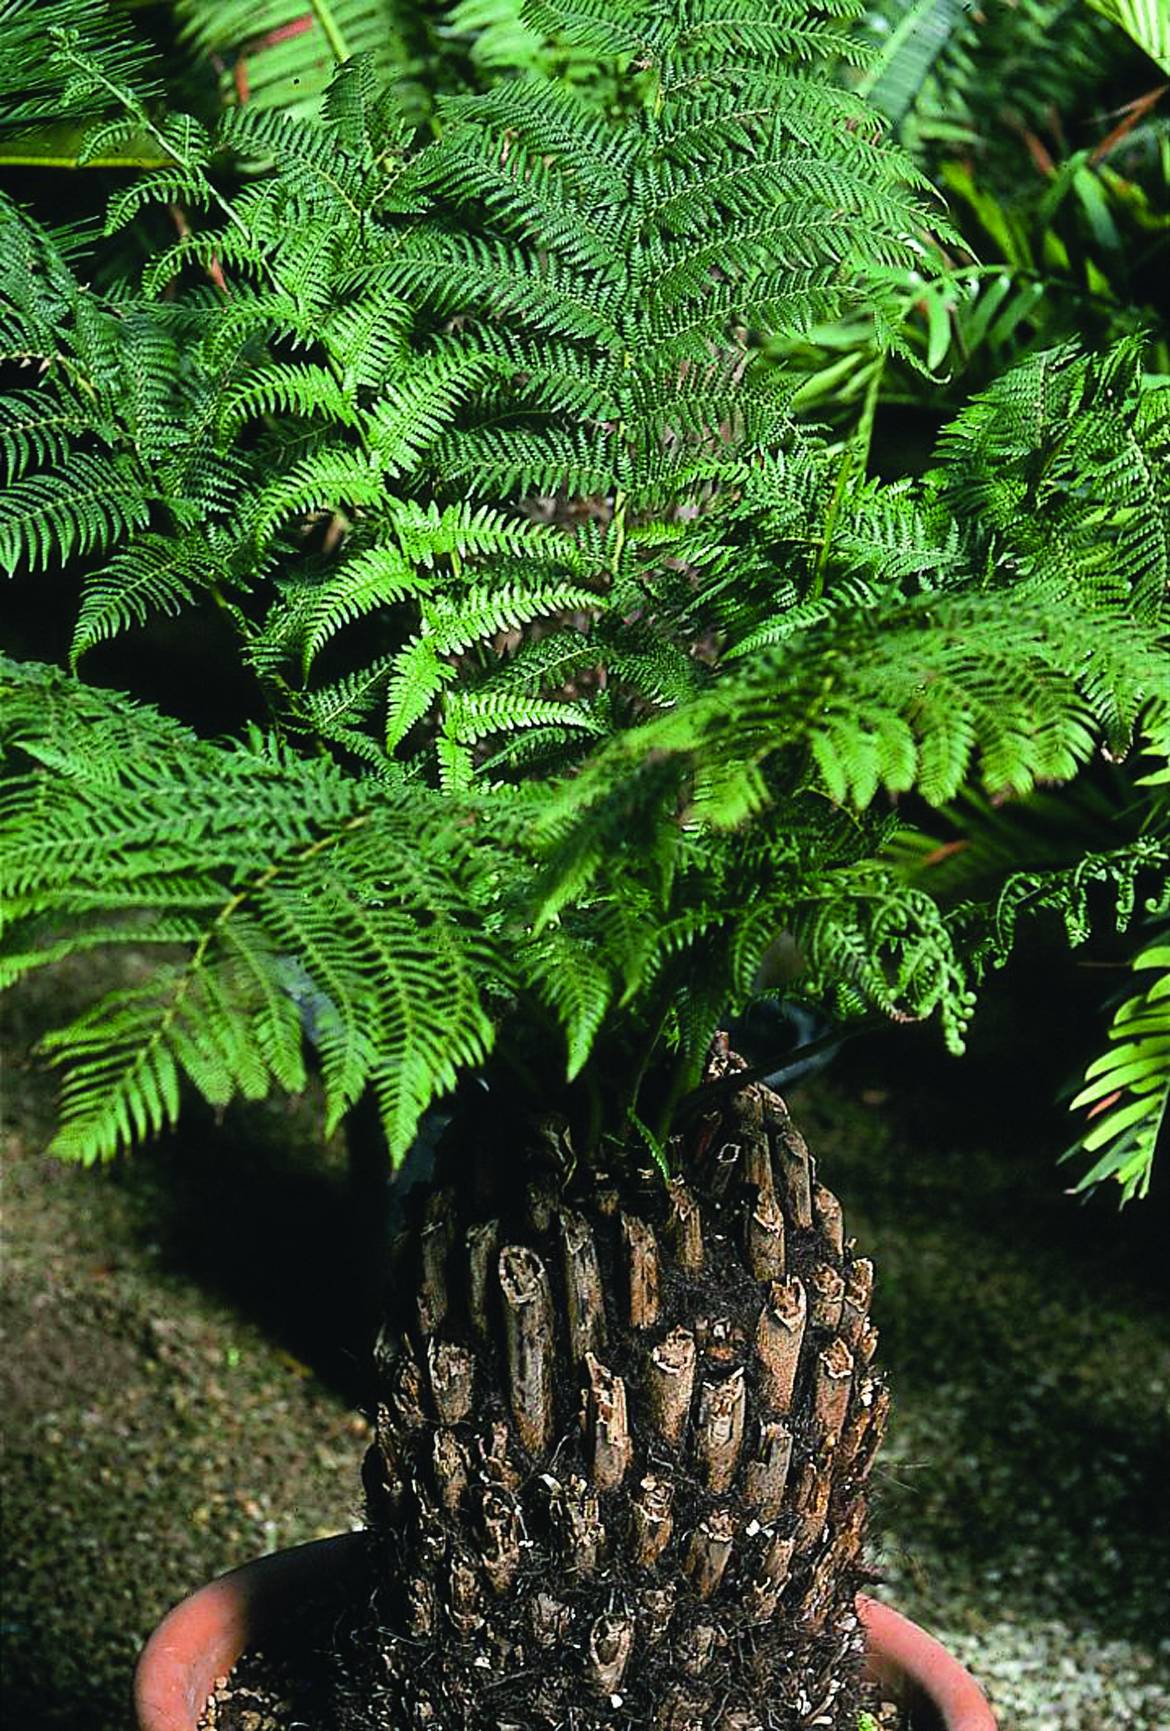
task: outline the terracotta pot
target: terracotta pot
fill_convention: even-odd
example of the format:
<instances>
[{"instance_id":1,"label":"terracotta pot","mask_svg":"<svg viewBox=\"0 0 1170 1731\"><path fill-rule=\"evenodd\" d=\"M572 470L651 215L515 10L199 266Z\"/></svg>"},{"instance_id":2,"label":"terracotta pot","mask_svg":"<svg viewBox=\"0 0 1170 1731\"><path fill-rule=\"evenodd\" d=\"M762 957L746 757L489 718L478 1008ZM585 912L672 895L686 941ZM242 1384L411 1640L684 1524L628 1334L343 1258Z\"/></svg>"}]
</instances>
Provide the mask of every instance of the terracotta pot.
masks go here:
<instances>
[{"instance_id":1,"label":"terracotta pot","mask_svg":"<svg viewBox=\"0 0 1170 1731\"><path fill-rule=\"evenodd\" d=\"M867 1634L867 1669L871 1677L889 1691L890 1698L898 1701L910 1712L912 1731L968 1731L997 1731L994 1716L981 1688L961 1664L948 1653L941 1643L892 1607L864 1595L858 1595L858 1610Z\"/></svg>"},{"instance_id":2,"label":"terracotta pot","mask_svg":"<svg viewBox=\"0 0 1170 1731\"><path fill-rule=\"evenodd\" d=\"M350 1533L309 1543L261 1558L217 1579L185 1599L166 1616L144 1647L134 1677L134 1702L138 1731L194 1731L216 1679L227 1674L246 1647L260 1643L281 1625L282 1618L306 1596L360 1577L363 1548L361 1534ZM913 1712L912 1731L996 1731L994 1718L980 1687L937 1641L888 1606L861 1596L858 1608L867 1631L869 1672Z\"/></svg>"}]
</instances>

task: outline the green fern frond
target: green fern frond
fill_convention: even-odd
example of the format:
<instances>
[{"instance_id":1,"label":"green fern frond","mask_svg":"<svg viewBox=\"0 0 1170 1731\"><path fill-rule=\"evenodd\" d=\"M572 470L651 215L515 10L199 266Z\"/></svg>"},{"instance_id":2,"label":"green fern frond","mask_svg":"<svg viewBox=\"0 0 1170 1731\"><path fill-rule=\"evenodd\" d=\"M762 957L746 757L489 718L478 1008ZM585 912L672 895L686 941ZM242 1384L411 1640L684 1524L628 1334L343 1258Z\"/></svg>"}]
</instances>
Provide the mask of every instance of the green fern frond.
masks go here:
<instances>
[{"instance_id":1,"label":"green fern frond","mask_svg":"<svg viewBox=\"0 0 1170 1731\"><path fill-rule=\"evenodd\" d=\"M354 507L367 506L376 507L385 501L385 488L380 474L365 454L337 444L300 460L256 497L250 526L257 545L263 547L286 523L314 515L351 511Z\"/></svg>"},{"instance_id":2,"label":"green fern frond","mask_svg":"<svg viewBox=\"0 0 1170 1731\"><path fill-rule=\"evenodd\" d=\"M394 531L405 559L430 569L439 561L451 560L454 569L461 562L498 554L514 561L528 556L541 559L551 556L549 529L539 523L487 506L474 506L465 501L440 507L434 500L425 508L409 500L396 503L393 518Z\"/></svg>"},{"instance_id":3,"label":"green fern frond","mask_svg":"<svg viewBox=\"0 0 1170 1731\"><path fill-rule=\"evenodd\" d=\"M0 456L3 462L3 479L6 486L20 479L26 470L35 467L49 467L66 456L77 436L88 429L89 421L82 407L54 402L33 391L17 391L0 398Z\"/></svg>"},{"instance_id":4,"label":"green fern frond","mask_svg":"<svg viewBox=\"0 0 1170 1731\"><path fill-rule=\"evenodd\" d=\"M158 59L145 39L135 33L130 22L100 0L5 0L0 9L0 39L4 43L3 70L0 74L0 131L26 137L30 127L43 128L46 122L89 121L110 111L108 92L98 91L75 76L68 62L54 52L55 42L64 36L77 41L113 80L132 86L145 95L158 93Z\"/></svg>"},{"instance_id":5,"label":"green fern frond","mask_svg":"<svg viewBox=\"0 0 1170 1731\"><path fill-rule=\"evenodd\" d=\"M885 30L881 47L856 87L897 125L916 102L922 87L941 55L951 46L952 38L965 24L970 0L911 0L899 7L887 7L875 17ZM889 17L891 12L897 13L896 20Z\"/></svg>"},{"instance_id":6,"label":"green fern frond","mask_svg":"<svg viewBox=\"0 0 1170 1731\"><path fill-rule=\"evenodd\" d=\"M176 539L148 534L139 537L124 550L114 555L103 568L87 576L70 649L70 664L75 668L81 657L97 645L133 626L144 624L153 614L178 615L199 591L214 587L216 579L214 557L203 538Z\"/></svg>"},{"instance_id":7,"label":"green fern frond","mask_svg":"<svg viewBox=\"0 0 1170 1731\"><path fill-rule=\"evenodd\" d=\"M564 1031L568 1061L566 1076L571 1083L582 1071L613 998L613 981L603 962L563 930L546 932L528 952L528 975L542 1001L549 1005Z\"/></svg>"},{"instance_id":8,"label":"green fern frond","mask_svg":"<svg viewBox=\"0 0 1170 1731\"><path fill-rule=\"evenodd\" d=\"M147 880L157 900L167 878L190 913L190 874L197 873L206 900L184 962L159 964L147 985L112 994L45 1043L67 1070L58 1152L99 1159L174 1120L181 1074L215 1104L300 1081L304 1030L282 984L280 957L294 954L326 1004L316 1027L331 1120L335 1122L370 1081L382 1102L390 1147L400 1157L431 1097L453 1086L459 1066L482 1060L492 1039L480 986L484 963L500 969L476 924L464 924L473 860L469 842L432 794L394 792L349 778L322 760L301 760L257 737L245 746L214 746L114 694L71 685L54 673L6 669L3 716L11 750L32 767L10 783L3 810L0 895L21 909L5 941L18 950L28 917L73 916L77 880L89 888L88 923L118 922L139 906L134 886ZM135 748L115 765L98 749L102 775L95 779L89 763L102 734ZM74 737L84 728L90 754L74 748L65 771L55 725L63 714ZM175 941L174 919L140 928L139 941Z\"/></svg>"},{"instance_id":9,"label":"green fern frond","mask_svg":"<svg viewBox=\"0 0 1170 1731\"><path fill-rule=\"evenodd\" d=\"M102 549L128 532L145 527L149 514L149 499L142 477L127 460L75 451L52 472L29 476L11 485L0 500L0 566L10 577L21 570L44 571L59 562Z\"/></svg>"},{"instance_id":10,"label":"green fern frond","mask_svg":"<svg viewBox=\"0 0 1170 1731\"><path fill-rule=\"evenodd\" d=\"M370 445L387 474L396 478L416 468L421 454L438 441L458 410L488 370L484 356L458 352L421 357L408 372L400 370L397 377L385 387L367 420L367 432Z\"/></svg>"},{"instance_id":11,"label":"green fern frond","mask_svg":"<svg viewBox=\"0 0 1170 1731\"><path fill-rule=\"evenodd\" d=\"M228 106L281 111L300 117L319 111L327 99L338 63L357 56L368 57L377 80L394 84L413 107L425 108L425 97L417 86L418 52L414 42L418 24L412 9L393 0L336 0L306 9L295 0L176 0L182 38L195 58L217 81L221 100Z\"/></svg>"},{"instance_id":12,"label":"green fern frond","mask_svg":"<svg viewBox=\"0 0 1170 1731\"><path fill-rule=\"evenodd\" d=\"M1155 61L1163 72L1170 74L1170 17L1163 0L1087 0L1094 10L1126 32L1151 59Z\"/></svg>"},{"instance_id":13,"label":"green fern frond","mask_svg":"<svg viewBox=\"0 0 1170 1731\"><path fill-rule=\"evenodd\" d=\"M336 568L296 606L289 648L300 647L302 673L307 676L314 659L339 630L377 608L384 607L419 592L422 585L412 565L392 546L380 545L365 549Z\"/></svg>"},{"instance_id":14,"label":"green fern frond","mask_svg":"<svg viewBox=\"0 0 1170 1731\"><path fill-rule=\"evenodd\" d=\"M1148 1193L1154 1161L1170 1112L1170 945L1155 943L1142 949L1130 963L1135 974L1153 972L1156 977L1141 991L1125 1000L1115 1011L1109 1030L1110 1048L1087 1066L1084 1086L1071 1102L1071 1110L1087 1109L1092 1122L1065 1157L1081 1154L1097 1156L1074 1188L1083 1190L1110 1179L1120 1185L1122 1202Z\"/></svg>"},{"instance_id":15,"label":"green fern frond","mask_svg":"<svg viewBox=\"0 0 1170 1731\"><path fill-rule=\"evenodd\" d=\"M219 430L222 439L231 440L245 422L256 418L294 416L301 420L317 417L333 425L354 426L358 424L359 412L351 394L342 387L329 369L309 362L296 364L270 363L256 368L225 395L220 413Z\"/></svg>"}]
</instances>

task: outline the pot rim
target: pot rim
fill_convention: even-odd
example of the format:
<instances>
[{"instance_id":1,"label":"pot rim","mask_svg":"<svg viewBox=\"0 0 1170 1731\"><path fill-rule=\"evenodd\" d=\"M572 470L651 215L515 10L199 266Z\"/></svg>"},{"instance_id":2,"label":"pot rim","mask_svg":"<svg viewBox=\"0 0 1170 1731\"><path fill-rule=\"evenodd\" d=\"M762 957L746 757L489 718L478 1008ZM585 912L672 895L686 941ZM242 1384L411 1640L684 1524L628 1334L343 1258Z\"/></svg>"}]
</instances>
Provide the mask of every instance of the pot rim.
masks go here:
<instances>
[{"instance_id":1,"label":"pot rim","mask_svg":"<svg viewBox=\"0 0 1170 1731\"><path fill-rule=\"evenodd\" d=\"M356 1573L364 1552L364 1532L350 1531L270 1553L218 1577L183 1599L165 1616L144 1645L134 1673L133 1698L137 1731L193 1731L218 1680L227 1675L241 1653L280 1621L281 1615L312 1591ZM996 1731L995 1719L983 1691L962 1665L935 1639L895 1609L866 1595L858 1595L858 1612L867 1635L868 1671L906 1705L926 1711L925 1731Z\"/></svg>"}]
</instances>

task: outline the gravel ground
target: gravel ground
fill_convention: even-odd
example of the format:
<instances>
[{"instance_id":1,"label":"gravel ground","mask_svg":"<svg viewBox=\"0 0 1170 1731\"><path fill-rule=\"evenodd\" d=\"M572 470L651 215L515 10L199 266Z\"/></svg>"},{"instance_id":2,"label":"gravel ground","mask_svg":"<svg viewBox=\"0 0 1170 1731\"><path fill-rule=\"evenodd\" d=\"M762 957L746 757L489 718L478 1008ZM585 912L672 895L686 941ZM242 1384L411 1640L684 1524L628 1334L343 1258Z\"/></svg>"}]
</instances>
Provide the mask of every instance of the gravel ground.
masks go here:
<instances>
[{"instance_id":1,"label":"gravel ground","mask_svg":"<svg viewBox=\"0 0 1170 1731\"><path fill-rule=\"evenodd\" d=\"M109 1172L68 1169L42 1157L51 1104L44 1079L15 1062L6 1073L4 1331L5 1722L27 1731L122 1731L132 1656L163 1609L192 1585L253 1554L354 1524L365 1423L353 1413L363 1331L347 1292L344 1192L338 1147L315 1147L308 1114L265 1109L216 1126L198 1120L182 1140ZM938 1633L988 1687L1005 1731L1167 1731L1170 1723L1170 1524L1170 1335L1157 1235L1162 1216L1070 1204L1032 1127L996 1132L994 1115L963 1105L958 1145L947 1087L934 1079L876 1085L862 1063L792 1097L827 1179L845 1199L852 1231L879 1258L878 1320L897 1402L876 1511L886 1595ZM42 1007L26 996L9 1011L14 1047Z\"/></svg>"},{"instance_id":2,"label":"gravel ground","mask_svg":"<svg viewBox=\"0 0 1170 1731\"><path fill-rule=\"evenodd\" d=\"M946 1090L872 1086L856 1075L792 1101L825 1172L846 1201L850 1228L879 1261L875 1315L894 1392L893 1421L879 1471L874 1525L884 1594L937 1635L984 1683L1005 1731L1170 1731L1170 1295L1166 1281L1164 1201L1122 1214L1104 1193L1087 1206L1062 1194L1063 1175L1051 1163L1066 1127L1050 1118L1004 1131L993 1102L975 1103L958 1146Z\"/></svg>"}]
</instances>

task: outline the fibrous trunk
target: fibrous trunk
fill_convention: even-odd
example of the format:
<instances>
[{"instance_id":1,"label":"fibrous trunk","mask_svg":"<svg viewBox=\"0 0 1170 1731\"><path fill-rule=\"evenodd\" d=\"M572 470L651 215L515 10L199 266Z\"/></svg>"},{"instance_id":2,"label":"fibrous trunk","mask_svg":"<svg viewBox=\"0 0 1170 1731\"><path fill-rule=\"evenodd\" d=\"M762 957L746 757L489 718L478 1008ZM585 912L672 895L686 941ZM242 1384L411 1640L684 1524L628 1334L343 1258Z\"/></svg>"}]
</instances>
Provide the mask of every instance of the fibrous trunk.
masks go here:
<instances>
[{"instance_id":1,"label":"fibrous trunk","mask_svg":"<svg viewBox=\"0 0 1170 1731\"><path fill-rule=\"evenodd\" d=\"M378 1589L354 1678L362 1701L351 1722L412 1731L456 1727L650 1726L662 1731L812 1726L854 1731L861 1636L854 1608L868 1477L885 1421L886 1393L871 1367L875 1336L868 1314L873 1268L844 1237L839 1203L817 1182L809 1154L778 1095L748 1084L690 1126L672 1149L679 1174L668 1184L633 1158L600 1174L571 1162L521 1163L433 1192L421 1211L379 1348L376 1436L363 1469ZM724 1050L711 1060L714 1078L739 1066Z\"/></svg>"}]
</instances>

